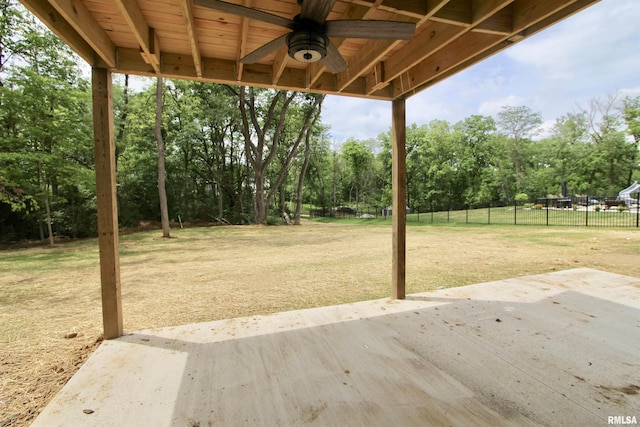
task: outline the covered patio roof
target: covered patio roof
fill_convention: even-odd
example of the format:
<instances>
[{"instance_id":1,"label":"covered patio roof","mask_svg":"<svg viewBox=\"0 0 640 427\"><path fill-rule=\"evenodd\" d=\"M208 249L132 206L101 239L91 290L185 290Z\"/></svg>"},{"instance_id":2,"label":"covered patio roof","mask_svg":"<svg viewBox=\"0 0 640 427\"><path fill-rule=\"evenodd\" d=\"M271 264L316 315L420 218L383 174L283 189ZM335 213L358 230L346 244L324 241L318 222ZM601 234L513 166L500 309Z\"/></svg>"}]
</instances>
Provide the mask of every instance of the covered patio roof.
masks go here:
<instances>
[{"instance_id":1,"label":"covered patio roof","mask_svg":"<svg viewBox=\"0 0 640 427\"><path fill-rule=\"evenodd\" d=\"M224 1L207 0L19 0L92 67L94 142L104 335L107 339L123 336L116 186L112 87L111 72L303 91L392 101L392 172L393 202L391 296L398 299L405 298L406 192L405 110L407 98L501 50L593 4L598 0L235 0ZM306 61L320 54L320 62L300 62L287 33L301 35L308 32L315 41L314 50L301 50ZM250 61L245 56L265 46L272 46ZM391 24L376 25L372 20L396 22ZM409 34L397 28L411 26Z\"/></svg>"},{"instance_id":2,"label":"covered patio roof","mask_svg":"<svg viewBox=\"0 0 640 427\"><path fill-rule=\"evenodd\" d=\"M346 62L346 70L332 75L322 63L302 63L288 56L286 47L278 49L253 64L239 62L246 54L290 31L282 26L211 9L206 5L217 2L201 0L22 0L20 1L90 65L119 73L189 79L387 100L410 96L467 67L593 4L596 0L335 0L327 2L305 1L328 4L331 8L326 20L386 20L414 23L417 29L410 40L331 39ZM291 20L301 9L295 0L229 0L229 2Z\"/></svg>"}]
</instances>

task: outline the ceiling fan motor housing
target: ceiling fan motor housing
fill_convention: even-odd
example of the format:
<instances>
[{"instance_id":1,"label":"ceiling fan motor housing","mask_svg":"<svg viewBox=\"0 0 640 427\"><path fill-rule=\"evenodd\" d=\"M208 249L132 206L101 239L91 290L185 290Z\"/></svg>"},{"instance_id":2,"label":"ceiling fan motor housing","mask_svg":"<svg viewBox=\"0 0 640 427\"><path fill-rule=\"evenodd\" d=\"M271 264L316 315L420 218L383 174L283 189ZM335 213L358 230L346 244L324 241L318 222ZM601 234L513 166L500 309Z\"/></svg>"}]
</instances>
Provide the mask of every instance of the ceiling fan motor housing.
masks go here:
<instances>
[{"instance_id":1,"label":"ceiling fan motor housing","mask_svg":"<svg viewBox=\"0 0 640 427\"><path fill-rule=\"evenodd\" d=\"M298 61L307 63L319 61L325 57L327 53L327 47L329 40L326 34L326 29L323 25L311 20L301 18L299 14L294 19L293 31L287 37L288 55Z\"/></svg>"},{"instance_id":2,"label":"ceiling fan motor housing","mask_svg":"<svg viewBox=\"0 0 640 427\"><path fill-rule=\"evenodd\" d=\"M289 56L298 61L307 63L319 61L326 56L328 39L324 34L311 31L301 31L297 32L292 32L287 38L288 52Z\"/></svg>"}]
</instances>

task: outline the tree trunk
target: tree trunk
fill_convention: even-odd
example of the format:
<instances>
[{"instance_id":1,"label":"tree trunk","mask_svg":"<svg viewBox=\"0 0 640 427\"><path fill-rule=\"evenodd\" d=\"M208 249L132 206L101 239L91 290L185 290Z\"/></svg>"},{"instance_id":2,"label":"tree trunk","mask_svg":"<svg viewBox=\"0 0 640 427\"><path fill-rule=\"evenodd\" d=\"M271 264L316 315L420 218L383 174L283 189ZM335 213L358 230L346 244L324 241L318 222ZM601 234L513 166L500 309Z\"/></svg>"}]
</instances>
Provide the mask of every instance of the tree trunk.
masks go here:
<instances>
[{"instance_id":1,"label":"tree trunk","mask_svg":"<svg viewBox=\"0 0 640 427\"><path fill-rule=\"evenodd\" d=\"M44 201L45 203L46 216L46 220L48 235L49 245L54 247L54 238L52 228L51 213L50 208L48 188L45 189L46 192Z\"/></svg>"},{"instance_id":2,"label":"tree trunk","mask_svg":"<svg viewBox=\"0 0 640 427\"><path fill-rule=\"evenodd\" d=\"M300 225L303 187L306 174L309 165L311 153L311 137L312 131L321 113L321 102L316 109L316 113L309 127L307 128L305 138L305 147L303 164L300 172L297 189L296 198L296 206L294 218L294 225Z\"/></svg>"},{"instance_id":3,"label":"tree trunk","mask_svg":"<svg viewBox=\"0 0 640 427\"><path fill-rule=\"evenodd\" d=\"M254 213L255 217L254 219L255 223L263 225L267 225L267 201L265 196L264 181L264 174L262 170L255 170L255 179L256 193L254 201Z\"/></svg>"},{"instance_id":4,"label":"tree trunk","mask_svg":"<svg viewBox=\"0 0 640 427\"><path fill-rule=\"evenodd\" d=\"M170 238L170 227L168 213L166 188L165 185L165 146L162 131L163 94L163 79L158 76L156 88L156 106L155 129L155 134L158 150L157 154L158 176L158 186L162 226L163 238Z\"/></svg>"}]
</instances>

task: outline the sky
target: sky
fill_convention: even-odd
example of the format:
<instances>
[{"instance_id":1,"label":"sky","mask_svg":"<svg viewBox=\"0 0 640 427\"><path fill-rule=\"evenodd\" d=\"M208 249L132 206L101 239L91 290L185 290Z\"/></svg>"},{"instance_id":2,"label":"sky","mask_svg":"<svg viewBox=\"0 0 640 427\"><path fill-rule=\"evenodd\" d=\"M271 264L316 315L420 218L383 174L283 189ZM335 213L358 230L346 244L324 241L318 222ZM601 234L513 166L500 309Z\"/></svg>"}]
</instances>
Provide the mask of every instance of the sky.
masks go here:
<instances>
[{"instance_id":1,"label":"sky","mask_svg":"<svg viewBox=\"0 0 640 427\"><path fill-rule=\"evenodd\" d=\"M605 99L610 95L627 96L640 96L640 0L603 0L598 3L535 35L407 99L407 124L422 125L438 118L453 124L475 114L495 117L503 106L526 106L542 114L546 130L561 116L588 108L590 100ZM387 101L376 101L328 95L323 104L322 122L330 127L329 133L334 146L339 146L350 137L360 140L372 139L391 129L391 103Z\"/></svg>"}]
</instances>

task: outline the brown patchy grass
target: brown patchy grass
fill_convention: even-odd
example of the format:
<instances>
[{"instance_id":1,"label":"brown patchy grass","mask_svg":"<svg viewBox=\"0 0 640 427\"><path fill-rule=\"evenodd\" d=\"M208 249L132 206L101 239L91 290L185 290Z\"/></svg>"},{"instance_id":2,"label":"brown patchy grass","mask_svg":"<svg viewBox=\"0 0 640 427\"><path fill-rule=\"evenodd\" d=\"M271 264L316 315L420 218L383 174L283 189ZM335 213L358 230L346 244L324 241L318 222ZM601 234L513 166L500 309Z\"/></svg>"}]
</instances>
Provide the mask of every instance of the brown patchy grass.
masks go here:
<instances>
[{"instance_id":1,"label":"brown patchy grass","mask_svg":"<svg viewBox=\"0 0 640 427\"><path fill-rule=\"evenodd\" d=\"M126 331L282 311L387 297L390 293L391 263L391 230L388 223L358 224L328 224L308 222L299 227L224 227L172 230L175 239L162 239L156 231L121 236L121 272L124 319ZM0 426L21 426L29 424L53 396L76 371L101 340L101 310L97 243L94 239L46 248L21 248L0 251ZM449 227L417 226L408 228L407 247L407 292L411 293L578 267L588 267L640 277L640 230L577 229L485 226L481 227Z\"/></svg>"}]
</instances>

